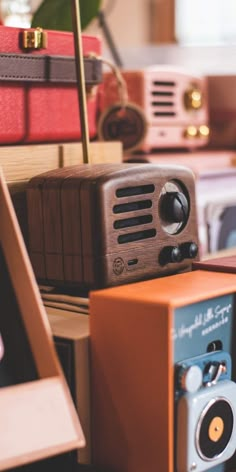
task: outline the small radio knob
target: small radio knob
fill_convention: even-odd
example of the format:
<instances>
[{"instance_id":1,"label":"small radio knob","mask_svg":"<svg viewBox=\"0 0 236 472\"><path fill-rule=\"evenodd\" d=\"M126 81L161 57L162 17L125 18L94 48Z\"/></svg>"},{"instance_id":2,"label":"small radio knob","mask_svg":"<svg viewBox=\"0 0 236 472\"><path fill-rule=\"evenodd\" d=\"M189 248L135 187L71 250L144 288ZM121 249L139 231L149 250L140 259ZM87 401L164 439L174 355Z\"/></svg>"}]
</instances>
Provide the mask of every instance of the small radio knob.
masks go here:
<instances>
[{"instance_id":1,"label":"small radio knob","mask_svg":"<svg viewBox=\"0 0 236 472\"><path fill-rule=\"evenodd\" d=\"M188 201L186 197L183 193L179 192L169 192L164 195L162 200L161 209L162 218L166 221L173 223L186 223L187 219L188 219L189 207Z\"/></svg>"},{"instance_id":2,"label":"small radio knob","mask_svg":"<svg viewBox=\"0 0 236 472\"><path fill-rule=\"evenodd\" d=\"M160 265L165 265L169 263L177 263L181 261L182 259L182 255L180 250L179 247L175 246L168 246L164 248L163 248L159 256L159 261Z\"/></svg>"},{"instance_id":3,"label":"small radio knob","mask_svg":"<svg viewBox=\"0 0 236 472\"><path fill-rule=\"evenodd\" d=\"M187 392L192 393L198 391L202 384L203 380L203 376L202 371L199 366L195 365L192 365L187 368L180 371L179 376L179 384L181 389Z\"/></svg>"},{"instance_id":4,"label":"small radio knob","mask_svg":"<svg viewBox=\"0 0 236 472\"><path fill-rule=\"evenodd\" d=\"M210 133L210 128L206 125L201 125L198 129L198 137L203 138L208 138Z\"/></svg>"},{"instance_id":5,"label":"small radio knob","mask_svg":"<svg viewBox=\"0 0 236 472\"><path fill-rule=\"evenodd\" d=\"M198 252L198 247L196 243L192 242L186 242L188 243L181 244L180 248L183 258L188 258L193 259L197 256Z\"/></svg>"},{"instance_id":6,"label":"small radio knob","mask_svg":"<svg viewBox=\"0 0 236 472\"><path fill-rule=\"evenodd\" d=\"M186 91L184 95L184 100L185 108L188 110L199 110L202 106L203 102L203 98L201 90L196 86L192 86L187 90Z\"/></svg>"},{"instance_id":7,"label":"small radio knob","mask_svg":"<svg viewBox=\"0 0 236 472\"><path fill-rule=\"evenodd\" d=\"M192 125L188 126L184 131L183 134L184 138L189 139L194 139L198 137L198 128L196 126Z\"/></svg>"}]
</instances>

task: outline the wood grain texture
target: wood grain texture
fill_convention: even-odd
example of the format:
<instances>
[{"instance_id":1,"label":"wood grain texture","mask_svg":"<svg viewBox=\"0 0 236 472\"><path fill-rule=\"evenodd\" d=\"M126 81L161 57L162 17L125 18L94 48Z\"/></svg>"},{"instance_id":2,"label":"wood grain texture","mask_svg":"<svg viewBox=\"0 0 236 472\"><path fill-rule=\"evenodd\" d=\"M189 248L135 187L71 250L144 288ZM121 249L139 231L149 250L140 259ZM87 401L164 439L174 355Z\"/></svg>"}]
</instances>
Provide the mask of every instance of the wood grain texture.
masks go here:
<instances>
[{"instance_id":1,"label":"wood grain texture","mask_svg":"<svg viewBox=\"0 0 236 472\"><path fill-rule=\"evenodd\" d=\"M81 208L80 189L83 179L89 177L91 174L91 166L84 166L83 168L79 168L73 172L70 176L63 181L61 189L61 202L63 226L64 272L65 277L64 279L69 281L73 284L76 279L78 283L83 284L84 277L83 276L83 257L82 234L82 230L86 223L83 219L81 212ZM104 166L93 165L94 172L98 168L100 172L104 173ZM73 212L68 210L73 207Z\"/></svg>"},{"instance_id":2,"label":"wood grain texture","mask_svg":"<svg viewBox=\"0 0 236 472\"><path fill-rule=\"evenodd\" d=\"M83 162L82 145L78 143L71 143L35 145L9 146L1 146L0 153L0 166L4 173L6 181L18 181L27 180L40 173L66 166L79 164ZM92 163L105 162L122 162L122 148L119 142L93 142L90 144L91 150L91 155Z\"/></svg>"},{"instance_id":3,"label":"wood grain texture","mask_svg":"<svg viewBox=\"0 0 236 472\"><path fill-rule=\"evenodd\" d=\"M159 252L166 246L177 246L185 241L197 240L196 215L194 185L192 174L185 174L185 170L177 167L159 166L152 167L135 165L131 167L122 167L117 174L113 171L101 177L99 182L95 186L92 176L84 181L81 187L80 202L87 202L81 208L82 222L87 221L82 227L84 270L85 281L91 286L106 286L135 281L144 278L150 278L188 268L190 261L184 260L177 264L167 264L162 268L158 261ZM160 193L166 182L173 180L182 182L188 190L189 197L191 201L191 212L188 223L184 229L177 234L171 236L166 233L162 226L163 222L160 213ZM142 195L120 198L116 198L116 190L120 188L127 188L142 184L154 184L155 188L153 194ZM138 231L144 231L154 227L157 235L152 238L126 244L118 244L118 235L124 235ZM136 217L140 214L145 215L151 214L153 219L150 224L140 224L136 226L124 228L119 231L114 230L115 222L126 218ZM131 211L121 214L114 213L112 208L116 205L149 200L153 203L151 209L146 209L142 211ZM119 257L124 260L125 270L117 277L113 269L114 260ZM129 260L137 257L139 261L134 270L130 269L127 264Z\"/></svg>"},{"instance_id":4,"label":"wood grain texture","mask_svg":"<svg viewBox=\"0 0 236 472\"><path fill-rule=\"evenodd\" d=\"M75 165L83 162L82 148L81 143L71 143L36 145L6 146L1 146L0 153L0 163L5 175L22 233L27 247L29 246L29 240L27 215L26 192L25 192L28 180L38 174L70 165ZM94 142L90 144L92 162L122 162L122 148L120 142ZM42 214L41 200L35 196L34 200L34 208L29 217L34 220L38 218L39 225L38 237L34 244L38 249L44 242L43 237ZM32 257L31 262L40 268L41 278L45 277L45 260L40 256L37 250Z\"/></svg>"},{"instance_id":5,"label":"wood grain texture","mask_svg":"<svg viewBox=\"0 0 236 472\"><path fill-rule=\"evenodd\" d=\"M190 269L192 261L190 257L184 255L178 263L168 262L162 265L159 260L162 250L166 247L182 247L184 243L198 242L194 179L192 172L185 168L177 166L142 164L100 164L96 165L86 165L53 171L32 179L29 183L27 195L29 216L30 250L33 266L40 282L58 285L71 285L90 288L121 284ZM189 207L189 214L185 225L181 226L173 235L166 232L166 216L162 211L162 190L168 182L176 182L186 195ZM132 195L116 196L120 189L131 189L136 188L138 193ZM123 268L118 274L114 267L118 259ZM42 264L46 260L45 278L43 277ZM119 205L125 206L125 211L119 209ZM143 185L150 189L146 194ZM130 260L137 260L133 267ZM120 244L120 237L126 243ZM44 217L41 222L41 211ZM122 225L117 230L116 225ZM38 234L44 234L41 239ZM45 241L42 247L41 240Z\"/></svg>"}]
</instances>

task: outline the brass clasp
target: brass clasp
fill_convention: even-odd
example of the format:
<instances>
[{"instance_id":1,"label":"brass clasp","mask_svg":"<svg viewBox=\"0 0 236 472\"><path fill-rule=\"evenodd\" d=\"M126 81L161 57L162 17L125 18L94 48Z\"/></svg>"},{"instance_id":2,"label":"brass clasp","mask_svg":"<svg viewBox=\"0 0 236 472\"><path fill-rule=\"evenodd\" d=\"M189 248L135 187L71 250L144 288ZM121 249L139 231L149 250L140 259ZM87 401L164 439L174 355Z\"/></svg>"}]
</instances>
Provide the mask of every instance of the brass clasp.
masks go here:
<instances>
[{"instance_id":1,"label":"brass clasp","mask_svg":"<svg viewBox=\"0 0 236 472\"><path fill-rule=\"evenodd\" d=\"M38 49L47 48L47 33L41 28L39 27L35 29L28 29L23 31L23 48L26 49Z\"/></svg>"}]
</instances>

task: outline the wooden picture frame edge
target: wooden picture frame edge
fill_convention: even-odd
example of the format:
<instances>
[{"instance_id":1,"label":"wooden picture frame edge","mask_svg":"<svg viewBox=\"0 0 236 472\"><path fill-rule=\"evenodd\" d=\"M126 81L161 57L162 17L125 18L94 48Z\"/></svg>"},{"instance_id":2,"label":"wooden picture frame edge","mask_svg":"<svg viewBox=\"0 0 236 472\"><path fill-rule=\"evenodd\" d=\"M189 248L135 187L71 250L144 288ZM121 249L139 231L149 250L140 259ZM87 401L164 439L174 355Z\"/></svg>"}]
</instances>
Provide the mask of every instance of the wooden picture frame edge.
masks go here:
<instances>
[{"instance_id":1,"label":"wooden picture frame edge","mask_svg":"<svg viewBox=\"0 0 236 472\"><path fill-rule=\"evenodd\" d=\"M14 210L5 180L0 168L0 241L22 318L38 373L39 380L1 388L0 403L1 420L0 425L0 471L17 466L82 447L86 444L78 417L58 360L55 349L48 319L40 295Z\"/></svg>"}]
</instances>

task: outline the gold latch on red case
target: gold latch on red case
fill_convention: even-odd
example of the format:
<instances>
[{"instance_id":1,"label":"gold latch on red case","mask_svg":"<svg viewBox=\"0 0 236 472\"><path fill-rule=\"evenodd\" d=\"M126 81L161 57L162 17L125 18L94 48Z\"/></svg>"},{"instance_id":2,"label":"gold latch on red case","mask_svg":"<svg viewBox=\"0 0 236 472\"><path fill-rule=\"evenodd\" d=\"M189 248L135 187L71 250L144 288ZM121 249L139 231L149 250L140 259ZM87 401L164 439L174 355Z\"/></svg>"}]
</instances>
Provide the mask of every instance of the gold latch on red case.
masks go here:
<instances>
[{"instance_id":1,"label":"gold latch on red case","mask_svg":"<svg viewBox=\"0 0 236 472\"><path fill-rule=\"evenodd\" d=\"M28 29L23 31L23 48L26 49L39 49L46 48L47 46L47 33L41 28L39 27L35 29Z\"/></svg>"}]
</instances>

